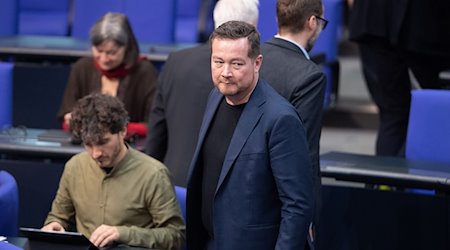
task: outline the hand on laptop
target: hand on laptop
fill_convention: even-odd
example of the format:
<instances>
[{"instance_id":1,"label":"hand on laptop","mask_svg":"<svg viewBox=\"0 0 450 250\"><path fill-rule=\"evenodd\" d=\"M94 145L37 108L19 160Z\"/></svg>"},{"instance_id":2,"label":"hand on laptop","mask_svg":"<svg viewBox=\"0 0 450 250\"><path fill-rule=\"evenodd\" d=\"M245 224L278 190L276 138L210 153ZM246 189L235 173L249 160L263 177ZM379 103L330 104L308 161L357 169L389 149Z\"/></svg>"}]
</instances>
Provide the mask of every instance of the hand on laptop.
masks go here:
<instances>
[{"instance_id":1,"label":"hand on laptop","mask_svg":"<svg viewBox=\"0 0 450 250\"><path fill-rule=\"evenodd\" d=\"M41 228L42 230L47 231L52 231L65 232L65 230L61 224L57 222L52 222L48 224Z\"/></svg>"},{"instance_id":2,"label":"hand on laptop","mask_svg":"<svg viewBox=\"0 0 450 250\"><path fill-rule=\"evenodd\" d=\"M119 233L117 228L113 226L105 225L101 225L93 232L89 240L96 246L99 247L103 247L105 246L113 243L119 239Z\"/></svg>"}]
</instances>

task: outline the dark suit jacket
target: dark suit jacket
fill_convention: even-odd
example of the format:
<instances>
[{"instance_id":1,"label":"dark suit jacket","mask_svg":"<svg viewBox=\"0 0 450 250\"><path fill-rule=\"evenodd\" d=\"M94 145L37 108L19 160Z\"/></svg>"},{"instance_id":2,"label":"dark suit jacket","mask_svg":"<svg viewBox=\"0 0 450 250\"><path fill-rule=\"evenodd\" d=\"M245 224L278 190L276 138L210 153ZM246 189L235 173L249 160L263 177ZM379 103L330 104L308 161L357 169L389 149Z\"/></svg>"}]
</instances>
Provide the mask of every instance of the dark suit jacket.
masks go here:
<instances>
[{"instance_id":1,"label":"dark suit jacket","mask_svg":"<svg viewBox=\"0 0 450 250\"><path fill-rule=\"evenodd\" d=\"M349 28L351 40L362 43L371 42L374 38L386 40L391 45L399 48L405 50L432 56L450 57L450 30L448 27L450 20L448 13L450 6L450 1L446 0L434 0L432 3L424 0L379 0L375 1L371 0L355 0L350 13Z\"/></svg>"},{"instance_id":2,"label":"dark suit jacket","mask_svg":"<svg viewBox=\"0 0 450 250\"><path fill-rule=\"evenodd\" d=\"M265 82L260 80L257 85L243 111L234 132L226 154L213 201L213 220L216 249L253 249L257 250L272 249L303 249L312 215L313 200L312 181L312 174L305 133L300 119L294 108ZM201 212L201 188L202 170L199 164L199 154L214 115L223 97L215 88L209 99L203 120L195 153L190 166L187 195L187 245L189 249L203 249L205 241L205 232L202 225Z\"/></svg>"},{"instance_id":3,"label":"dark suit jacket","mask_svg":"<svg viewBox=\"0 0 450 250\"><path fill-rule=\"evenodd\" d=\"M208 96L213 86L211 75L210 58L210 46L206 44L200 46L179 51L170 54L159 77L155 100L149 117L147 143L146 144L146 153L155 158L165 163L174 178L174 184L185 187L186 183L188 168L196 145L198 133L205 108Z\"/></svg>"},{"instance_id":4,"label":"dark suit jacket","mask_svg":"<svg viewBox=\"0 0 450 250\"><path fill-rule=\"evenodd\" d=\"M289 101L295 108L300 115L306 131L314 175L315 197L321 197L320 188L321 184L319 162L319 146L322 123L322 117L324 96L326 85L326 80L325 76L318 66L313 62L307 59L301 50L295 45L287 41L277 38L273 38L262 45L263 61L261 72L262 78L268 82L278 93ZM315 200L320 201L320 199Z\"/></svg>"}]
</instances>

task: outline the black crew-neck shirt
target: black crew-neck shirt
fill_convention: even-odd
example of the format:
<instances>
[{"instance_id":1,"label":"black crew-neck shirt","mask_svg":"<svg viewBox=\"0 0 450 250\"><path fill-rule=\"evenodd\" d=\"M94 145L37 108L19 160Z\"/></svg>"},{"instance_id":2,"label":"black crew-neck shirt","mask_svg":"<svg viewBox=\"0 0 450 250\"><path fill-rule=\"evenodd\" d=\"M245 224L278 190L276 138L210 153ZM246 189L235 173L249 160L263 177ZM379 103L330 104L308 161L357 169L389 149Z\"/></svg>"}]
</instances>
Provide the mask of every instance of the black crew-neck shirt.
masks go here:
<instances>
[{"instance_id":1,"label":"black crew-neck shirt","mask_svg":"<svg viewBox=\"0 0 450 250\"><path fill-rule=\"evenodd\" d=\"M215 193L225 156L235 129L245 105L246 104L237 105L233 106L228 104L224 97L213 119L204 141L200 155L203 172L202 183L202 218L203 224L208 233L211 238L214 238L213 229L213 223L212 219L213 213L213 202Z\"/></svg>"}]
</instances>

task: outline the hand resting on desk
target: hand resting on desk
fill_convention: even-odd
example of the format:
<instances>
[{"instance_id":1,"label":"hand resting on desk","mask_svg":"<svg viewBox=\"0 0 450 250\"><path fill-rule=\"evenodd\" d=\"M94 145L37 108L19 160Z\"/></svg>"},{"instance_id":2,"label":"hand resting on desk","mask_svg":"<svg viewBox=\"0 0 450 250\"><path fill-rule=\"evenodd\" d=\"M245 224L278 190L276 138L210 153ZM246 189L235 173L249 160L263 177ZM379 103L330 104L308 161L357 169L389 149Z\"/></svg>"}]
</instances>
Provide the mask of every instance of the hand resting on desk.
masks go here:
<instances>
[{"instance_id":1,"label":"hand resting on desk","mask_svg":"<svg viewBox=\"0 0 450 250\"><path fill-rule=\"evenodd\" d=\"M104 225L99 226L95 231L94 231L89 239L94 246L101 248L110 245L114 244L119 238L119 233L116 227L102 224ZM52 222L41 228L41 229L45 231L50 231L65 232L64 228L60 223L56 222Z\"/></svg>"},{"instance_id":2,"label":"hand resting on desk","mask_svg":"<svg viewBox=\"0 0 450 250\"><path fill-rule=\"evenodd\" d=\"M41 228L42 230L47 231L66 232L65 231L64 227L59 223L57 222L52 222L48 224Z\"/></svg>"}]
</instances>

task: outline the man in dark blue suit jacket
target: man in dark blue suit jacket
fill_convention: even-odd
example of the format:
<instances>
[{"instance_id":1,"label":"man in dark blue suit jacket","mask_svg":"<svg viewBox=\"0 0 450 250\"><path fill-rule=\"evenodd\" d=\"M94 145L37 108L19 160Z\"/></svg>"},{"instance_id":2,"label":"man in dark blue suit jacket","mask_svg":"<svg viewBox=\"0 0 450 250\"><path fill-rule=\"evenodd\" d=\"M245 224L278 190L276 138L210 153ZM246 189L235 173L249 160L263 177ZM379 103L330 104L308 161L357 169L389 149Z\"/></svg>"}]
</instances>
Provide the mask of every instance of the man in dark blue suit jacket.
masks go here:
<instances>
[{"instance_id":1,"label":"man in dark blue suit jacket","mask_svg":"<svg viewBox=\"0 0 450 250\"><path fill-rule=\"evenodd\" d=\"M157 91L148 122L148 133L145 152L151 156L163 162L170 170L175 185L186 187L189 164L192 158L208 96L214 86L211 81L210 62L211 50L209 44L204 44L199 46L178 51L170 54L159 77ZM215 5L214 12L214 23L216 27L227 21L234 20L244 21L256 25L258 17L258 0L222 0Z\"/></svg>"},{"instance_id":2,"label":"man in dark blue suit jacket","mask_svg":"<svg viewBox=\"0 0 450 250\"><path fill-rule=\"evenodd\" d=\"M238 21L230 21L216 29L210 39L212 51L211 60L212 79L216 88L210 94L199 135L197 146L189 169L187 193L187 245L189 249L258 249L304 249L313 211L313 178L305 132L301 120L294 107L258 76L262 61L260 50L260 37L254 26Z\"/></svg>"}]
</instances>

